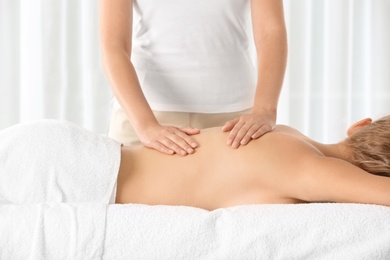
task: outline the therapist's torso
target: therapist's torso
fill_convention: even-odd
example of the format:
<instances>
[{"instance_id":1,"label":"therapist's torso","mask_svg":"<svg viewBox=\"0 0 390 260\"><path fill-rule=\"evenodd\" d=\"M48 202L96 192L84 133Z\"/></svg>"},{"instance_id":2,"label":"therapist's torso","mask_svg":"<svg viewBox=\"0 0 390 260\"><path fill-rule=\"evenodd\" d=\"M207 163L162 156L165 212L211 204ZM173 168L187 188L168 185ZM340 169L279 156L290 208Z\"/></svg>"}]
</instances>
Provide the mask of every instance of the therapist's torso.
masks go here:
<instances>
[{"instance_id":1,"label":"therapist's torso","mask_svg":"<svg viewBox=\"0 0 390 260\"><path fill-rule=\"evenodd\" d=\"M141 87L149 103L153 110L207 113L218 113L238 111L250 108L253 104L257 75L251 52L250 0L133 0L133 46L131 59L137 72Z\"/></svg>"}]
</instances>

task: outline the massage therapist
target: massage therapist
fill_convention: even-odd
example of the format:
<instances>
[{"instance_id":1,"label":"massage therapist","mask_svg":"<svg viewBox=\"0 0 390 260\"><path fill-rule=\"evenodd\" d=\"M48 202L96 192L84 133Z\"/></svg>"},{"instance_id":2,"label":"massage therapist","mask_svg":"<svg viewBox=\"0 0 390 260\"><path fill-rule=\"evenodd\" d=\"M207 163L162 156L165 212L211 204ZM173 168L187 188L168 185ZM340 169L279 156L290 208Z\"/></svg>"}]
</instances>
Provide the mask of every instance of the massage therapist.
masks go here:
<instances>
[{"instance_id":1,"label":"massage therapist","mask_svg":"<svg viewBox=\"0 0 390 260\"><path fill-rule=\"evenodd\" d=\"M198 145L191 135L199 133L199 129L223 125L222 131L230 132L225 142L234 148L238 148L274 129L277 116L277 107L285 73L287 54L287 39L282 0L149 0L101 0L100 11L100 37L103 65L114 94L109 132L110 137L126 145L130 145L140 142L146 146L167 154L192 154ZM250 46L254 43L256 49L257 63L251 56Z\"/></svg>"}]
</instances>

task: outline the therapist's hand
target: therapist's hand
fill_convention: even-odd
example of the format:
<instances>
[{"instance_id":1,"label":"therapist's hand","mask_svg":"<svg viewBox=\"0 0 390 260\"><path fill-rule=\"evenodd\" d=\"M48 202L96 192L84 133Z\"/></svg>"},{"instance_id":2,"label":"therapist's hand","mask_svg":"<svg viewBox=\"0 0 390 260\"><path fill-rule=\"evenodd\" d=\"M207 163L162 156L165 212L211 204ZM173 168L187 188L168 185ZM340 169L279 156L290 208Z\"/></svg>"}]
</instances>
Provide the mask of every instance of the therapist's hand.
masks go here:
<instances>
[{"instance_id":1,"label":"therapist's hand","mask_svg":"<svg viewBox=\"0 0 390 260\"><path fill-rule=\"evenodd\" d=\"M138 135L142 144L149 148L151 148L166 154L178 154L183 156L194 153L195 149L198 145L194 138L191 137L191 135L199 134L201 130L189 127L182 128L178 128L171 126L164 126L157 124L142 131Z\"/></svg>"},{"instance_id":2,"label":"therapist's hand","mask_svg":"<svg viewBox=\"0 0 390 260\"><path fill-rule=\"evenodd\" d=\"M276 125L276 113L261 112L259 113L255 113L244 115L229 121L223 126L222 130L225 132L230 132L227 140L227 144L233 148L237 148L241 145L245 145L249 143L252 139L256 139L260 137L266 133L274 130Z\"/></svg>"}]
</instances>

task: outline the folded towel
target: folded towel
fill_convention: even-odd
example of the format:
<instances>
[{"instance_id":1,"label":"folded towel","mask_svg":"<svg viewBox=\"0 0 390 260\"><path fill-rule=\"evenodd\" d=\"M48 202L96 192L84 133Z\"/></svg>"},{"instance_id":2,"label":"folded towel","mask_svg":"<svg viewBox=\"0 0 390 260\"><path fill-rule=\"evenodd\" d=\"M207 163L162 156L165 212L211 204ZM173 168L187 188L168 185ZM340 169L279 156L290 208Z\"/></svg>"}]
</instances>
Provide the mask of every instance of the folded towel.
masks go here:
<instances>
[{"instance_id":1,"label":"folded towel","mask_svg":"<svg viewBox=\"0 0 390 260\"><path fill-rule=\"evenodd\" d=\"M75 202L95 202L108 203L116 182L120 163L121 148L119 143L106 137L86 130L70 122L53 120L43 120L38 122L19 124L0 131L0 201L19 204L24 203Z\"/></svg>"},{"instance_id":2,"label":"folded towel","mask_svg":"<svg viewBox=\"0 0 390 260\"><path fill-rule=\"evenodd\" d=\"M107 205L98 203L82 204L68 204L56 203L54 204L7 205L0 206L0 259L14 260L21 259L41 260L42 259L54 259L58 260L65 259L79 260L92 259L101 259L103 254L104 246L106 211Z\"/></svg>"}]
</instances>

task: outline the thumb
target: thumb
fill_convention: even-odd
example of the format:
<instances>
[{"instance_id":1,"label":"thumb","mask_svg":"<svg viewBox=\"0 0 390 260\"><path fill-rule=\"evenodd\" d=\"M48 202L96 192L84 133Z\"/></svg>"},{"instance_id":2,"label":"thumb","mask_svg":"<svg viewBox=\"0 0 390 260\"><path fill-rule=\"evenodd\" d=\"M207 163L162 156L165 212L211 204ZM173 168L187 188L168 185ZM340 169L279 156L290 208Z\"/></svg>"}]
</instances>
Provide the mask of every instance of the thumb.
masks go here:
<instances>
[{"instance_id":1,"label":"thumb","mask_svg":"<svg viewBox=\"0 0 390 260\"><path fill-rule=\"evenodd\" d=\"M222 131L227 132L232 130L234 126L238 123L239 119L237 118L232 120L231 120L225 123L226 124L222 127Z\"/></svg>"},{"instance_id":2,"label":"thumb","mask_svg":"<svg viewBox=\"0 0 390 260\"><path fill-rule=\"evenodd\" d=\"M189 127L183 127L185 128L180 128L180 130L188 135L192 135L199 134L200 132L200 130L195 128Z\"/></svg>"}]
</instances>

